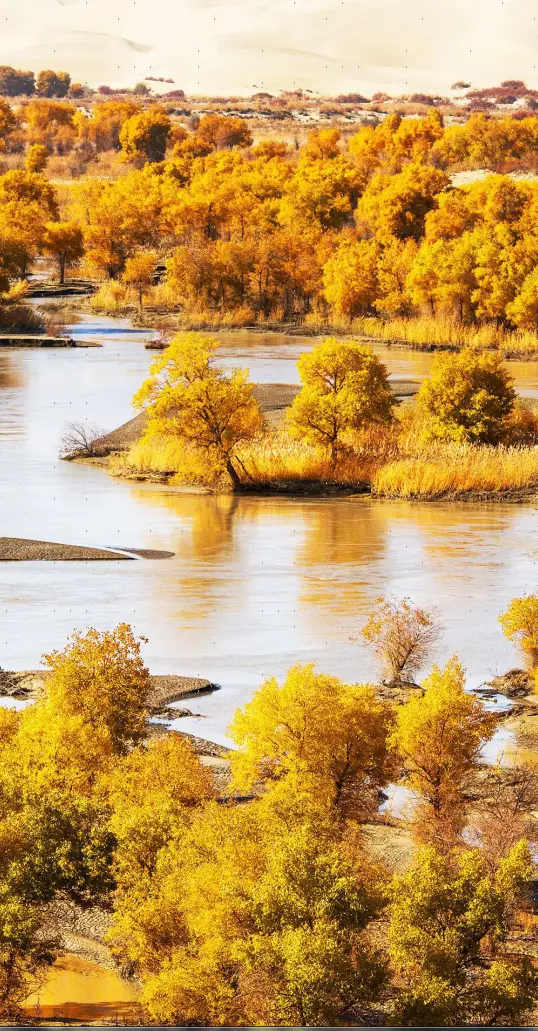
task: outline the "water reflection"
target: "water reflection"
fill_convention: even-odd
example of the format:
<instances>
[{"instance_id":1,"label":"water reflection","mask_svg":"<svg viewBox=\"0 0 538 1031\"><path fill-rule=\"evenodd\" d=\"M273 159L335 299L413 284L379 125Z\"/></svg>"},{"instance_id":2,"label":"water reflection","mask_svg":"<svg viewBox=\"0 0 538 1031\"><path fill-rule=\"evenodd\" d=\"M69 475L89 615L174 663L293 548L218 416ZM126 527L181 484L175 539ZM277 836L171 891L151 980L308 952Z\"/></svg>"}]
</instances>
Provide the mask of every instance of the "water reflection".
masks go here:
<instances>
[{"instance_id":1,"label":"water reflection","mask_svg":"<svg viewBox=\"0 0 538 1031\"><path fill-rule=\"evenodd\" d=\"M1 534L85 544L173 550L175 558L159 562L55 563L4 563L0 568L0 664L5 668L35 668L42 654L62 645L73 628L110 627L125 619L150 639L144 653L153 671L205 676L222 684L224 691L192 704L206 716L203 730L194 722L193 731L221 739L234 708L243 702L266 675L281 676L294 661L310 661L347 679L371 679L375 672L369 650L352 642L378 595L410 596L420 605L437 605L446 630L437 656L441 662L454 652L461 656L473 687L515 664L516 656L497 624L498 615L514 595L536 589L538 516L535 507L409 504L356 499L268 498L196 496L164 488L115 481L102 470L59 462L56 452L66 420L84 418L110 428L131 417L130 398L146 372L152 353L144 350L146 332L125 333L128 323L85 317L80 326L105 344L100 349L0 352L0 526ZM226 363L266 369L257 379L291 381L279 370L278 361L291 368L300 350L313 340L222 334ZM432 356L385 350L383 355L396 375L423 374Z\"/></svg>"},{"instance_id":2,"label":"water reflection","mask_svg":"<svg viewBox=\"0 0 538 1031\"><path fill-rule=\"evenodd\" d=\"M97 1021L108 1020L111 1024L136 1019L139 1013L138 994L134 986L123 980L116 973L78 956L66 954L59 957L52 968L49 979L41 989L27 999L24 1008L28 1017L47 1018L59 1017L79 1021Z\"/></svg>"}]
</instances>

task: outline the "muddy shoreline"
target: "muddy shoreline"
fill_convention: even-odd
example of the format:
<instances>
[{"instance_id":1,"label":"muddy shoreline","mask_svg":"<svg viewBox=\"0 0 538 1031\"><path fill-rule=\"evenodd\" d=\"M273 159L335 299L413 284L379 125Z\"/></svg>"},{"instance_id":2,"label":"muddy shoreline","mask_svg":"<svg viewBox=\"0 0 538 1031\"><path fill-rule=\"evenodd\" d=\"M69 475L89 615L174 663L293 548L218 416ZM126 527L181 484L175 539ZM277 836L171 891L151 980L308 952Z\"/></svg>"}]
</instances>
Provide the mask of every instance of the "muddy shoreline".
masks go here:
<instances>
[{"instance_id":1,"label":"muddy shoreline","mask_svg":"<svg viewBox=\"0 0 538 1031\"><path fill-rule=\"evenodd\" d=\"M33 561L134 561L142 559L151 560L159 560L173 557L175 553L168 551L134 548L110 549L67 544L24 538L0 537L0 562Z\"/></svg>"}]
</instances>

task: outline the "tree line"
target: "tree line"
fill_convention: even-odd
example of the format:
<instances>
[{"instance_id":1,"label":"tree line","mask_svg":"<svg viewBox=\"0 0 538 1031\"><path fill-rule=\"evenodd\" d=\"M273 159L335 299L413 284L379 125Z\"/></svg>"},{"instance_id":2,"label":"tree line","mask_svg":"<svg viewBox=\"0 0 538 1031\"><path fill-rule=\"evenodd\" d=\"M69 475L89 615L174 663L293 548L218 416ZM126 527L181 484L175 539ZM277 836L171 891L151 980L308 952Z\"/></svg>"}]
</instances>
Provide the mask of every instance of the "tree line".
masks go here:
<instances>
[{"instance_id":1,"label":"tree line","mask_svg":"<svg viewBox=\"0 0 538 1031\"><path fill-rule=\"evenodd\" d=\"M6 148L25 148L26 167L0 175L0 258L9 276L24 275L36 253L53 253L44 225L59 219L77 238L76 246L64 247L61 270L82 258L90 275L111 280L119 296L134 285L126 263L139 261L138 297L177 311L233 317L240 321L334 320L349 323L368 315L389 319L418 315L445 316L463 323L537 329L538 313L536 233L538 186L496 173L468 186L452 187L449 174L454 167L498 168L509 155L520 162L538 151L538 119L472 117L463 125L445 127L437 110L418 120L391 115L376 127L367 126L345 141L333 128L311 133L306 144L295 152L277 140L254 144L247 121L230 116L206 115L188 129L157 104L145 110L129 99L95 105L90 113L55 100L32 100L17 112L5 101L0 104L0 134ZM74 150L88 160L112 150L122 155L124 174L115 179L81 177L59 195L44 175L52 152ZM155 286L150 259L165 263L166 274L160 288Z\"/></svg>"}]
</instances>

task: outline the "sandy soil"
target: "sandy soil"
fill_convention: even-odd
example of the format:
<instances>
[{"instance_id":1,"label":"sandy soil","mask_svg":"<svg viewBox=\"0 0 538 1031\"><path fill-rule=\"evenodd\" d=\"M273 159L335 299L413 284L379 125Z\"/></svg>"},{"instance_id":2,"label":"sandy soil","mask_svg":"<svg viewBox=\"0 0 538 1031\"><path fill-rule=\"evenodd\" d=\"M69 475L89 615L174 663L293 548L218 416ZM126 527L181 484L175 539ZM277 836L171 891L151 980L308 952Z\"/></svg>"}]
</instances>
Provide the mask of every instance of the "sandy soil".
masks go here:
<instances>
[{"instance_id":1,"label":"sandy soil","mask_svg":"<svg viewBox=\"0 0 538 1031\"><path fill-rule=\"evenodd\" d=\"M76 545L68 545L45 541L6 537L0 539L0 561L89 561L112 560L133 560L137 558L157 560L173 557L174 552L148 549L126 548L120 551L88 547Z\"/></svg>"},{"instance_id":2,"label":"sandy soil","mask_svg":"<svg viewBox=\"0 0 538 1031\"><path fill-rule=\"evenodd\" d=\"M43 541L18 538L0 537L0 561L68 561L133 560L134 556L103 549Z\"/></svg>"}]
</instances>

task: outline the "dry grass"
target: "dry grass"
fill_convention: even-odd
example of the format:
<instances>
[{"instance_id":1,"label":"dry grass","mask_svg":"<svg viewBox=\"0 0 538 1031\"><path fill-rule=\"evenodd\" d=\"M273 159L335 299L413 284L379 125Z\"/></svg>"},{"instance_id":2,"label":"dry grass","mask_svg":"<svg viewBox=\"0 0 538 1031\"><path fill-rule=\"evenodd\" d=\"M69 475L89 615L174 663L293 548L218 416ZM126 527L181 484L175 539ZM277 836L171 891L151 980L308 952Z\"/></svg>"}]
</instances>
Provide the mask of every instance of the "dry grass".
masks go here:
<instances>
[{"instance_id":1,"label":"dry grass","mask_svg":"<svg viewBox=\"0 0 538 1031\"><path fill-rule=\"evenodd\" d=\"M393 498L435 500L442 498L454 499L487 494L491 496L522 495L538 492L538 446L487 446L426 443L422 434L422 425L411 410L391 428L373 426L349 441L336 466L332 465L328 451L293 438L284 430L269 432L239 449L237 466L244 489L292 489L296 487L315 487L321 492L332 487L364 488L369 485L375 495ZM126 453L113 455L110 461L110 472L121 477L166 479L173 483L204 486L216 491L229 488L229 482L222 470L188 449L180 440L171 436L144 436Z\"/></svg>"},{"instance_id":2,"label":"dry grass","mask_svg":"<svg viewBox=\"0 0 538 1031\"><path fill-rule=\"evenodd\" d=\"M505 358L529 358L538 356L538 333L530 330L507 330L492 323L478 326L469 326L444 317L424 317L384 319L368 317L351 320L328 318L314 311L292 325L285 322L280 312L275 312L272 319L266 320L248 304L225 311L183 307L176 293L165 281L146 292L144 308L147 312L172 315L175 329L189 331L255 327L278 330L285 332L291 328L298 330L304 335L322 335L327 334L357 337L395 345L403 345L415 350L460 349L469 346L487 349L498 349ZM92 297L91 306L95 312L116 314L139 311L136 292L127 290L120 282L106 280Z\"/></svg>"},{"instance_id":3,"label":"dry grass","mask_svg":"<svg viewBox=\"0 0 538 1031\"><path fill-rule=\"evenodd\" d=\"M466 445L444 445L432 450L427 454L404 458L389 463L379 468L373 476L372 485L374 493L387 497L412 499L421 498L432 500L442 497L454 497L470 494L488 493L493 495L538 490L538 447L493 447Z\"/></svg>"},{"instance_id":4,"label":"dry grass","mask_svg":"<svg viewBox=\"0 0 538 1031\"><path fill-rule=\"evenodd\" d=\"M303 441L291 439L284 431L261 437L238 450L238 470L245 487L291 484L347 485L356 487L370 482L375 466L371 459L349 452L341 460L336 468L332 466L329 455L324 449L312 447ZM169 477L173 483L197 483L207 486L211 484L211 469L205 461L202 465L195 454L190 455L184 444L176 438L143 436L128 452L112 456L109 468L113 475L132 477L142 476ZM223 480L219 477L212 485L217 489L223 485Z\"/></svg>"},{"instance_id":5,"label":"dry grass","mask_svg":"<svg viewBox=\"0 0 538 1031\"><path fill-rule=\"evenodd\" d=\"M181 468L184 456L184 443L177 438L170 436L155 437L151 438L144 436L129 451L116 454L111 457L109 468L113 475L149 475L154 474L173 475Z\"/></svg>"},{"instance_id":6,"label":"dry grass","mask_svg":"<svg viewBox=\"0 0 538 1031\"><path fill-rule=\"evenodd\" d=\"M374 318L366 318L354 321L351 330L359 335L389 342L401 342L418 349L441 348L445 347L457 349L469 346L480 348L498 348L505 357L528 356L538 354L538 333L526 330L508 331L496 325L469 326L444 318L423 318L401 319L386 321Z\"/></svg>"},{"instance_id":7,"label":"dry grass","mask_svg":"<svg viewBox=\"0 0 538 1031\"><path fill-rule=\"evenodd\" d=\"M284 483L302 483L337 484L355 486L370 482L373 469L372 460L349 452L342 457L335 468L330 461L330 457L325 449L314 447L301 440L292 439L286 432L282 431L262 438L241 449L239 455L248 476L243 477L245 481L261 485Z\"/></svg>"},{"instance_id":8,"label":"dry grass","mask_svg":"<svg viewBox=\"0 0 538 1031\"><path fill-rule=\"evenodd\" d=\"M118 314L128 311L130 307L128 295L126 287L114 280L106 280L91 297L90 301L90 305L93 311L97 313L108 314Z\"/></svg>"}]
</instances>

